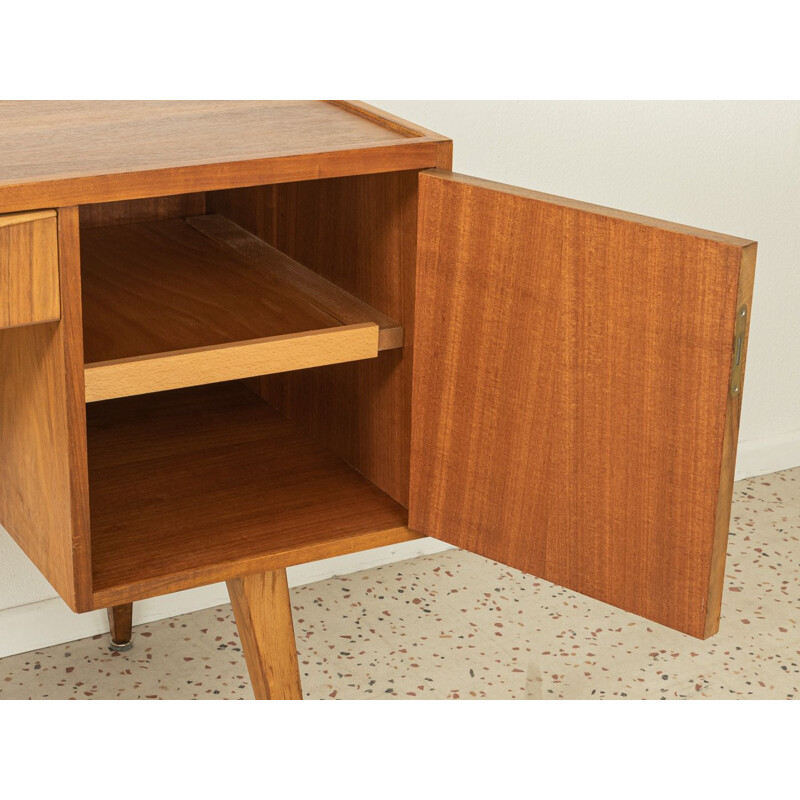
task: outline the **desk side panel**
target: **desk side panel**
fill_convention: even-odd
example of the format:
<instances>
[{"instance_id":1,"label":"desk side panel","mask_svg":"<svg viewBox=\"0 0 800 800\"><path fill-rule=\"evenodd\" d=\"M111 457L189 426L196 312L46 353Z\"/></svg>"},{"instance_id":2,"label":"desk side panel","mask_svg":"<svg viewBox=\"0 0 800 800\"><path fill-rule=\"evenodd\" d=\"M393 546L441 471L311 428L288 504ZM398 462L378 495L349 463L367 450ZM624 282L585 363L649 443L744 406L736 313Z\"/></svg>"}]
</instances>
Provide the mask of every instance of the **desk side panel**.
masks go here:
<instances>
[{"instance_id":1,"label":"desk side panel","mask_svg":"<svg viewBox=\"0 0 800 800\"><path fill-rule=\"evenodd\" d=\"M89 610L91 597L86 447L77 208L65 208L58 211L58 242L62 320L0 331L0 522L70 607L77 611Z\"/></svg>"}]
</instances>

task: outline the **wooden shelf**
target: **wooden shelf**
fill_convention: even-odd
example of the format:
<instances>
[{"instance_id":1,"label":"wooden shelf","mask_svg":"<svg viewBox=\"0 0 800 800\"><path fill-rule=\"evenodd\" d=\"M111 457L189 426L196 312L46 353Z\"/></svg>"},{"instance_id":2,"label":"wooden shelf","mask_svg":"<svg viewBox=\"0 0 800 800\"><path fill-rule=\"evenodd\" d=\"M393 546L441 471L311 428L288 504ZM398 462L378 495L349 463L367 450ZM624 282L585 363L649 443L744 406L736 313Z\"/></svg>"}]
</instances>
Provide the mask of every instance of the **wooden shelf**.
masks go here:
<instances>
[{"instance_id":1,"label":"wooden shelf","mask_svg":"<svg viewBox=\"0 0 800 800\"><path fill-rule=\"evenodd\" d=\"M94 608L105 607L239 576L417 538L406 526L407 511L327 450L319 446L242 384L231 383L108 401L87 406L93 597Z\"/></svg>"},{"instance_id":2,"label":"wooden shelf","mask_svg":"<svg viewBox=\"0 0 800 800\"><path fill-rule=\"evenodd\" d=\"M402 328L387 317L218 214L199 217L81 229L81 255L86 395L88 402L376 357L379 351L402 346Z\"/></svg>"}]
</instances>

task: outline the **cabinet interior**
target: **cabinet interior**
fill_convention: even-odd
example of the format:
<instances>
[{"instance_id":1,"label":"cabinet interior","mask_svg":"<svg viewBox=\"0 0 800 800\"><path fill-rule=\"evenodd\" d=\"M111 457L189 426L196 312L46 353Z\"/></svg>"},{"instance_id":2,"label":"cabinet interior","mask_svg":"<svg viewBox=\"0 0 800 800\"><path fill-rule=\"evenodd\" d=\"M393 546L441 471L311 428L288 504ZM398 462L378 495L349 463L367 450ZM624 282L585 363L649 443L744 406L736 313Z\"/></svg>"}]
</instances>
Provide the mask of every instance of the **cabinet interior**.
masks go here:
<instances>
[{"instance_id":1,"label":"cabinet interior","mask_svg":"<svg viewBox=\"0 0 800 800\"><path fill-rule=\"evenodd\" d=\"M367 304L288 257L219 214L90 228L81 237L84 350L88 402L259 374L259 366L268 363L275 372L377 356L378 350L402 346L402 327ZM187 369L180 371L181 362L189 363Z\"/></svg>"},{"instance_id":2,"label":"cabinet interior","mask_svg":"<svg viewBox=\"0 0 800 800\"><path fill-rule=\"evenodd\" d=\"M81 206L80 235L93 606L103 607L236 576L416 538L406 527L416 215L416 171L411 171Z\"/></svg>"}]
</instances>

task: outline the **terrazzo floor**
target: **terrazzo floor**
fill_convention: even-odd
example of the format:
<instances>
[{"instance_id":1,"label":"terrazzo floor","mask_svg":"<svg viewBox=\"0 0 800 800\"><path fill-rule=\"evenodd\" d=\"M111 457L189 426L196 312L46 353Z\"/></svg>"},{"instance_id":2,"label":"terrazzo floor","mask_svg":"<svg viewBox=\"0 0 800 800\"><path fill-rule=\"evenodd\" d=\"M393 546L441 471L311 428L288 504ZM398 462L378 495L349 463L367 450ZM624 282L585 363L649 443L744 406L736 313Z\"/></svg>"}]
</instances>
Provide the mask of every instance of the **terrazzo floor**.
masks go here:
<instances>
[{"instance_id":1,"label":"terrazzo floor","mask_svg":"<svg viewBox=\"0 0 800 800\"><path fill-rule=\"evenodd\" d=\"M405 561L291 590L304 696L309 699L793 699L800 696L800 476L799 468L736 483L720 634L706 641L697 640L469 553L455 550ZM0 699L249 699L252 695L231 610L227 605L136 627L132 652L109 653L105 635L0 659Z\"/></svg>"}]
</instances>

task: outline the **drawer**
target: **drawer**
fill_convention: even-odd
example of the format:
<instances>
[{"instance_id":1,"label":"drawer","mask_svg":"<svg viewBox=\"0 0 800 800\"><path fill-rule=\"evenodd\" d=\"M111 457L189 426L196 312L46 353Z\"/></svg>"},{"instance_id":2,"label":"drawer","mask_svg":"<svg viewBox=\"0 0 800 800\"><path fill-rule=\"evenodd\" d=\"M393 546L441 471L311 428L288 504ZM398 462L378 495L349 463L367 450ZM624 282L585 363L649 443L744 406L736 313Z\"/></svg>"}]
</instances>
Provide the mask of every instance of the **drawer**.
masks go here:
<instances>
[{"instance_id":1,"label":"drawer","mask_svg":"<svg viewBox=\"0 0 800 800\"><path fill-rule=\"evenodd\" d=\"M57 218L54 209L23 213L0 215L0 329L58 320L60 315L57 231Z\"/></svg>"}]
</instances>

